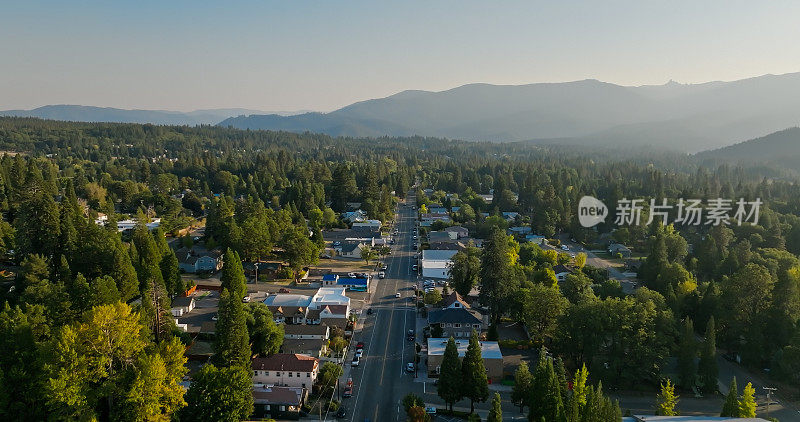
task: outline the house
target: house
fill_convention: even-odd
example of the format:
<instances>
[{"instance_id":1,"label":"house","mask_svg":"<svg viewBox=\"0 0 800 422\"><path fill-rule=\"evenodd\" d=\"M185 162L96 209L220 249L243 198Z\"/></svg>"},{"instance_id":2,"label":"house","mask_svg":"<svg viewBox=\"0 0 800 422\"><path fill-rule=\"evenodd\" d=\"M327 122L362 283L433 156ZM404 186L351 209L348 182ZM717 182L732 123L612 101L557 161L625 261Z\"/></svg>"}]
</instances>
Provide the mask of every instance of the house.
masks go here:
<instances>
[{"instance_id":1,"label":"house","mask_svg":"<svg viewBox=\"0 0 800 422\"><path fill-rule=\"evenodd\" d=\"M339 276L331 273L332 274L327 274L323 275L321 285L324 286L335 286L339 280Z\"/></svg>"},{"instance_id":2,"label":"house","mask_svg":"<svg viewBox=\"0 0 800 422\"><path fill-rule=\"evenodd\" d=\"M558 281L563 281L568 275L572 274L573 271L568 267L562 264L559 264L555 266L554 265L553 269Z\"/></svg>"},{"instance_id":3,"label":"house","mask_svg":"<svg viewBox=\"0 0 800 422\"><path fill-rule=\"evenodd\" d=\"M292 294L270 294L263 302L269 309L272 312L275 323L304 324L311 301L311 296Z\"/></svg>"},{"instance_id":4,"label":"house","mask_svg":"<svg viewBox=\"0 0 800 422\"><path fill-rule=\"evenodd\" d=\"M306 355L319 358L325 355L328 350L327 346L328 342L327 339L317 339L313 338L309 339L287 339L285 338L280 348L281 353L298 354ZM297 326L305 327L302 324ZM329 327L323 327L327 329Z\"/></svg>"},{"instance_id":5,"label":"house","mask_svg":"<svg viewBox=\"0 0 800 422\"><path fill-rule=\"evenodd\" d=\"M451 219L448 213L432 213L422 213L420 216L420 221L425 222L429 224L435 221L441 221L447 223L451 222Z\"/></svg>"},{"instance_id":6,"label":"house","mask_svg":"<svg viewBox=\"0 0 800 422\"><path fill-rule=\"evenodd\" d=\"M532 228L529 226L516 226L514 227L510 227L507 231L509 235L521 236L525 236L529 234L532 234Z\"/></svg>"},{"instance_id":7,"label":"house","mask_svg":"<svg viewBox=\"0 0 800 422\"><path fill-rule=\"evenodd\" d=\"M179 263L179 269L187 273L211 272L215 272L221 269L223 265L222 252L218 249L207 250L201 247L195 247L191 249L183 247L178 249L175 253Z\"/></svg>"},{"instance_id":8,"label":"house","mask_svg":"<svg viewBox=\"0 0 800 422\"><path fill-rule=\"evenodd\" d=\"M363 220L365 221L356 222L352 223L352 227L360 228L359 227L381 230L380 229L382 225L382 224L380 220Z\"/></svg>"},{"instance_id":9,"label":"house","mask_svg":"<svg viewBox=\"0 0 800 422\"><path fill-rule=\"evenodd\" d=\"M130 232L134 230L137 224L137 219L127 219L123 220L117 221L117 228L118 232ZM149 231L154 230L160 226L161 218L156 218L145 224ZM99 219L94 222L104 226L107 222L107 217L104 219Z\"/></svg>"},{"instance_id":10,"label":"house","mask_svg":"<svg viewBox=\"0 0 800 422\"><path fill-rule=\"evenodd\" d=\"M478 194L477 196L481 198L482 200L488 204L492 203L493 201L493 194Z\"/></svg>"},{"instance_id":11,"label":"house","mask_svg":"<svg viewBox=\"0 0 800 422\"><path fill-rule=\"evenodd\" d=\"M243 262L242 264L244 272L248 277L257 277L274 279L279 272L284 268L289 266L288 262L276 261L262 261L258 262Z\"/></svg>"},{"instance_id":12,"label":"house","mask_svg":"<svg viewBox=\"0 0 800 422\"><path fill-rule=\"evenodd\" d=\"M514 221L519 217L519 213L517 212L502 212L501 214L504 219L509 222L513 222Z\"/></svg>"},{"instance_id":13,"label":"house","mask_svg":"<svg viewBox=\"0 0 800 422\"><path fill-rule=\"evenodd\" d=\"M345 212L341 214L342 220L351 222L352 223L365 221L367 218L367 213L362 210L358 209L350 212Z\"/></svg>"},{"instance_id":14,"label":"house","mask_svg":"<svg viewBox=\"0 0 800 422\"><path fill-rule=\"evenodd\" d=\"M495 383L503 377L503 357L498 342L480 341L482 356L488 379ZM428 374L439 374L440 367L449 338L436 338L432 337L427 339L427 366ZM457 346L459 359L463 360L469 343L469 339L456 339L455 341Z\"/></svg>"},{"instance_id":15,"label":"house","mask_svg":"<svg viewBox=\"0 0 800 422\"><path fill-rule=\"evenodd\" d=\"M269 357L261 358L256 358L251 361L251 368L253 371L252 381L254 385L269 386L284 386L302 388L311 388L316 381L319 369L319 360L314 357L300 354L278 353Z\"/></svg>"},{"instance_id":16,"label":"house","mask_svg":"<svg viewBox=\"0 0 800 422\"><path fill-rule=\"evenodd\" d=\"M484 316L479 312L472 309L457 292L453 292L444 299L444 307L440 309L432 310L428 313L428 323L430 327L439 326L442 331L442 337L448 338L451 336L455 338L469 338L473 329L480 334L487 326Z\"/></svg>"},{"instance_id":17,"label":"house","mask_svg":"<svg viewBox=\"0 0 800 422\"><path fill-rule=\"evenodd\" d=\"M427 208L429 213L442 214L447 214L448 210L446 208L439 206L432 206Z\"/></svg>"},{"instance_id":18,"label":"house","mask_svg":"<svg viewBox=\"0 0 800 422\"><path fill-rule=\"evenodd\" d=\"M442 230L451 233L455 233L456 235L456 239L463 239L468 237L469 235L469 230L466 228L462 226L450 226ZM453 207L456 208L458 207Z\"/></svg>"},{"instance_id":19,"label":"house","mask_svg":"<svg viewBox=\"0 0 800 422\"><path fill-rule=\"evenodd\" d=\"M338 287L321 287L311 299L310 306L311 309L317 309L321 310L327 306L332 305L339 305L344 308L335 308L344 311L343 315L347 316L349 314L350 306L350 298L345 295L345 288L336 286Z\"/></svg>"},{"instance_id":20,"label":"house","mask_svg":"<svg viewBox=\"0 0 800 422\"><path fill-rule=\"evenodd\" d=\"M457 232L439 231L431 231L428 235L429 242L456 242L458 238Z\"/></svg>"},{"instance_id":21,"label":"house","mask_svg":"<svg viewBox=\"0 0 800 422\"><path fill-rule=\"evenodd\" d=\"M455 250L424 250L422 253L421 268L422 266L422 278L436 278L443 279L448 277L449 269L452 263L452 257L458 252Z\"/></svg>"},{"instance_id":22,"label":"house","mask_svg":"<svg viewBox=\"0 0 800 422\"><path fill-rule=\"evenodd\" d=\"M328 338L330 331L329 327L320 325L284 325L284 339L314 339L325 340Z\"/></svg>"},{"instance_id":23,"label":"house","mask_svg":"<svg viewBox=\"0 0 800 422\"><path fill-rule=\"evenodd\" d=\"M380 230L369 227L354 227L347 229L335 229L327 231L323 231L323 236L326 241L342 241L350 239L363 239L367 240L373 238L378 239L382 237Z\"/></svg>"},{"instance_id":24,"label":"house","mask_svg":"<svg viewBox=\"0 0 800 422\"><path fill-rule=\"evenodd\" d=\"M321 325L328 326L331 330L331 332L337 331L341 333L344 333L345 337L352 335L352 324L350 320L346 317L328 317L330 318L321 319Z\"/></svg>"},{"instance_id":25,"label":"house","mask_svg":"<svg viewBox=\"0 0 800 422\"><path fill-rule=\"evenodd\" d=\"M620 255L624 258L631 258L631 250L627 247L621 244L617 243L613 243L608 246L608 251L611 255L615 257Z\"/></svg>"},{"instance_id":26,"label":"house","mask_svg":"<svg viewBox=\"0 0 800 422\"><path fill-rule=\"evenodd\" d=\"M371 242L367 242L360 240L355 241L348 241L342 242L340 246L334 247L338 255L342 257L354 259L361 259L361 252L362 248L368 248L372 246Z\"/></svg>"},{"instance_id":27,"label":"house","mask_svg":"<svg viewBox=\"0 0 800 422\"><path fill-rule=\"evenodd\" d=\"M529 234L525 236L525 241L528 242L536 244L541 246L542 245L546 242L546 238L544 236L533 234Z\"/></svg>"},{"instance_id":28,"label":"house","mask_svg":"<svg viewBox=\"0 0 800 422\"><path fill-rule=\"evenodd\" d=\"M183 297L185 296L181 296L175 298L172 303L171 314L176 317L180 317L187 313L191 312L195 306L195 300L193 296Z\"/></svg>"},{"instance_id":29,"label":"house","mask_svg":"<svg viewBox=\"0 0 800 422\"><path fill-rule=\"evenodd\" d=\"M429 243L428 250L446 250L461 251L466 249L466 245L461 242L455 242L448 241L444 242L433 242Z\"/></svg>"},{"instance_id":30,"label":"house","mask_svg":"<svg viewBox=\"0 0 800 422\"><path fill-rule=\"evenodd\" d=\"M308 389L298 388L274 386L269 387L261 386L254 386L252 391L254 408L253 417L260 418L271 418L283 420L299 420L301 415L301 409L308 396Z\"/></svg>"}]
</instances>

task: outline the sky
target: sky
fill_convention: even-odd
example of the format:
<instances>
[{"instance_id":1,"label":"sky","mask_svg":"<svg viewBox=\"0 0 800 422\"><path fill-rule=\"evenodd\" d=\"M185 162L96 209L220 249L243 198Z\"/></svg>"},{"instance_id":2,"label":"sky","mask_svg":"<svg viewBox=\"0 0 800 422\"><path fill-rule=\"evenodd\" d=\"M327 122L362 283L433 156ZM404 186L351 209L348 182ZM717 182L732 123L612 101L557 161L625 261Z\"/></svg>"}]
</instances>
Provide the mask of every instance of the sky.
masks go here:
<instances>
[{"instance_id":1,"label":"sky","mask_svg":"<svg viewBox=\"0 0 800 422\"><path fill-rule=\"evenodd\" d=\"M407 89L444 90L470 83L517 84L579 80L590 78L623 85L662 84L672 79L684 83L740 79L769 73L778 74L800 71L800 2L794 1L558 1L480 1L460 0L348 1L344 0L226 1L191 0L73 1L6 0L0 12L0 109L26 109L49 104L75 104L127 108L181 110L240 107L266 111L316 110L329 111L357 101L387 96Z\"/></svg>"}]
</instances>

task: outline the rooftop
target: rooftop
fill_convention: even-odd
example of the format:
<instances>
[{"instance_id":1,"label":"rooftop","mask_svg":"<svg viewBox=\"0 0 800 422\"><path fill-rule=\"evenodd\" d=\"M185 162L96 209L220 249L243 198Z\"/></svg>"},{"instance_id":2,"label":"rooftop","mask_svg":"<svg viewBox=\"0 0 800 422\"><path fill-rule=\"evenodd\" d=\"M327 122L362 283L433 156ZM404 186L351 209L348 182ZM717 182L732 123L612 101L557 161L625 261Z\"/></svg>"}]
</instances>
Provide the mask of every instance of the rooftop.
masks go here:
<instances>
[{"instance_id":1,"label":"rooftop","mask_svg":"<svg viewBox=\"0 0 800 422\"><path fill-rule=\"evenodd\" d=\"M484 342L480 342L481 346L482 357L485 359L502 359L503 357L498 342L482 341ZM448 339L444 338L430 338L427 340L428 348L428 355L443 355ZM459 357L463 357L465 355L469 342L466 338L459 340L455 340L458 351Z\"/></svg>"},{"instance_id":2,"label":"rooftop","mask_svg":"<svg viewBox=\"0 0 800 422\"><path fill-rule=\"evenodd\" d=\"M447 261L451 260L453 256L457 253L457 251L451 250L423 250L422 255L422 260L436 260Z\"/></svg>"},{"instance_id":3,"label":"rooftop","mask_svg":"<svg viewBox=\"0 0 800 422\"><path fill-rule=\"evenodd\" d=\"M311 302L311 297L305 295L293 294L270 294L263 302L268 306L300 307L308 307Z\"/></svg>"},{"instance_id":4,"label":"rooftop","mask_svg":"<svg viewBox=\"0 0 800 422\"><path fill-rule=\"evenodd\" d=\"M251 368L254 370L291 371L306 372L312 372L317 365L318 359L305 355L280 353L264 358L256 358L251 361Z\"/></svg>"}]
</instances>

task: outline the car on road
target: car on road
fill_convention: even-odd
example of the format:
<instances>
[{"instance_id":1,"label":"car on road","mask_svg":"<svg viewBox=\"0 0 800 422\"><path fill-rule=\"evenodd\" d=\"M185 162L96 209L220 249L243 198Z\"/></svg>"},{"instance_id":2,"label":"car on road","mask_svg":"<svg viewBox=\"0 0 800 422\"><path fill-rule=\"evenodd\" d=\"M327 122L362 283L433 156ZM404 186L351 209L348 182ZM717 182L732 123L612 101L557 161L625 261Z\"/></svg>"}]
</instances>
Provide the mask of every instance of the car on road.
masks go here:
<instances>
[{"instance_id":1,"label":"car on road","mask_svg":"<svg viewBox=\"0 0 800 422\"><path fill-rule=\"evenodd\" d=\"M430 414L436 414L437 410L436 407L432 406L426 406L425 409L425 413Z\"/></svg>"},{"instance_id":2,"label":"car on road","mask_svg":"<svg viewBox=\"0 0 800 422\"><path fill-rule=\"evenodd\" d=\"M385 277L385 272L381 271L378 275L379 279L384 279Z\"/></svg>"},{"instance_id":3,"label":"car on road","mask_svg":"<svg viewBox=\"0 0 800 422\"><path fill-rule=\"evenodd\" d=\"M341 242L339 241L335 241L331 244L334 246L340 246L341 244Z\"/></svg>"},{"instance_id":4,"label":"car on road","mask_svg":"<svg viewBox=\"0 0 800 422\"><path fill-rule=\"evenodd\" d=\"M359 366L360 362L360 359L358 357L354 357L354 358L351 363L351 366L355 367Z\"/></svg>"},{"instance_id":5,"label":"car on road","mask_svg":"<svg viewBox=\"0 0 800 422\"><path fill-rule=\"evenodd\" d=\"M215 313L212 317L212 319L211 317L212 321L217 321L218 319L218 314Z\"/></svg>"},{"instance_id":6,"label":"car on road","mask_svg":"<svg viewBox=\"0 0 800 422\"><path fill-rule=\"evenodd\" d=\"M381 265L381 270L386 271L388 268L387 263L386 265L385 263Z\"/></svg>"},{"instance_id":7,"label":"car on road","mask_svg":"<svg viewBox=\"0 0 800 422\"><path fill-rule=\"evenodd\" d=\"M290 293L290 290L286 288L281 288L280 290L279 288L279 293Z\"/></svg>"},{"instance_id":8,"label":"car on road","mask_svg":"<svg viewBox=\"0 0 800 422\"><path fill-rule=\"evenodd\" d=\"M347 414L346 409L344 406L340 406L335 415L338 418L345 418Z\"/></svg>"},{"instance_id":9,"label":"car on road","mask_svg":"<svg viewBox=\"0 0 800 422\"><path fill-rule=\"evenodd\" d=\"M352 387L346 387L343 392L343 398L348 398L352 397Z\"/></svg>"},{"instance_id":10,"label":"car on road","mask_svg":"<svg viewBox=\"0 0 800 422\"><path fill-rule=\"evenodd\" d=\"M356 349L363 349L364 347L364 343L362 342L358 342L356 345Z\"/></svg>"},{"instance_id":11,"label":"car on road","mask_svg":"<svg viewBox=\"0 0 800 422\"><path fill-rule=\"evenodd\" d=\"M415 371L415 367L414 363L410 362L406 364L406 372L412 373Z\"/></svg>"},{"instance_id":12,"label":"car on road","mask_svg":"<svg viewBox=\"0 0 800 422\"><path fill-rule=\"evenodd\" d=\"M414 341L415 339L415 335L414 330L408 330L407 337L408 340L410 341Z\"/></svg>"},{"instance_id":13,"label":"car on road","mask_svg":"<svg viewBox=\"0 0 800 422\"><path fill-rule=\"evenodd\" d=\"M357 349L354 356L359 359L363 356L363 349Z\"/></svg>"},{"instance_id":14,"label":"car on road","mask_svg":"<svg viewBox=\"0 0 800 422\"><path fill-rule=\"evenodd\" d=\"M400 298L401 297L401 293L399 292L398 291L395 295L396 298Z\"/></svg>"},{"instance_id":15,"label":"car on road","mask_svg":"<svg viewBox=\"0 0 800 422\"><path fill-rule=\"evenodd\" d=\"M561 249L565 251L569 251L569 247L566 245L561 245Z\"/></svg>"},{"instance_id":16,"label":"car on road","mask_svg":"<svg viewBox=\"0 0 800 422\"><path fill-rule=\"evenodd\" d=\"M413 238L413 240L417 240L418 236L417 238L417 235L414 235Z\"/></svg>"},{"instance_id":17,"label":"car on road","mask_svg":"<svg viewBox=\"0 0 800 422\"><path fill-rule=\"evenodd\" d=\"M416 271L418 270L418 266L417 264L413 264L411 268L413 270L411 271Z\"/></svg>"},{"instance_id":18,"label":"car on road","mask_svg":"<svg viewBox=\"0 0 800 422\"><path fill-rule=\"evenodd\" d=\"M367 315L371 315L373 312L372 308L368 308L367 313Z\"/></svg>"}]
</instances>

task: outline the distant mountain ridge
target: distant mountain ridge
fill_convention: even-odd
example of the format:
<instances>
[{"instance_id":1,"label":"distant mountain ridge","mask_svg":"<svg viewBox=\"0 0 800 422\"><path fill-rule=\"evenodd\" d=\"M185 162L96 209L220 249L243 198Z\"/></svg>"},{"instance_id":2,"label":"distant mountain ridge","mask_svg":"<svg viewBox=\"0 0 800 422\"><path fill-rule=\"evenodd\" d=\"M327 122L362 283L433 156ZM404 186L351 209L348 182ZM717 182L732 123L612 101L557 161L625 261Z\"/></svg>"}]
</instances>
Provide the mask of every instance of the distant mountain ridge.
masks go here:
<instances>
[{"instance_id":1,"label":"distant mountain ridge","mask_svg":"<svg viewBox=\"0 0 800 422\"><path fill-rule=\"evenodd\" d=\"M723 163L748 166L762 166L768 168L779 168L796 175L800 175L800 127L794 127L772 133L768 135L718 149L710 150L695 154L698 160L708 166L716 166Z\"/></svg>"},{"instance_id":2,"label":"distant mountain ridge","mask_svg":"<svg viewBox=\"0 0 800 422\"><path fill-rule=\"evenodd\" d=\"M107 107L100 107L77 105L48 105L29 110L10 110L0 111L0 116L29 117L58 120L89 122L145 123L169 125L188 125L192 126L201 124L214 125L226 119L234 116L267 113L262 111L239 108L197 110L189 112L182 112L161 110L123 109ZM280 112L281 115L289 115L293 112Z\"/></svg>"},{"instance_id":3,"label":"distant mountain ridge","mask_svg":"<svg viewBox=\"0 0 800 422\"><path fill-rule=\"evenodd\" d=\"M691 152L720 147L800 124L800 72L782 75L769 75L729 82L714 82L686 85L671 81L665 85L629 87L589 79L575 82L508 85L471 84L439 92L421 91L404 91L388 97L358 102L329 113L307 113L290 116L264 115L236 116L222 121L219 125L247 129L262 129L321 132L336 136L404 136L419 135L483 141L525 141L616 146L648 145Z\"/></svg>"}]
</instances>

